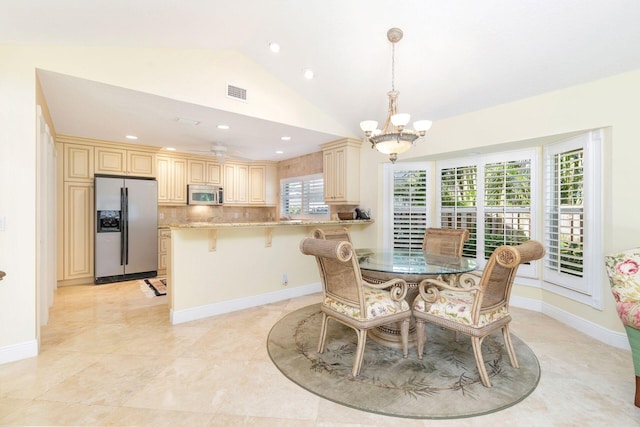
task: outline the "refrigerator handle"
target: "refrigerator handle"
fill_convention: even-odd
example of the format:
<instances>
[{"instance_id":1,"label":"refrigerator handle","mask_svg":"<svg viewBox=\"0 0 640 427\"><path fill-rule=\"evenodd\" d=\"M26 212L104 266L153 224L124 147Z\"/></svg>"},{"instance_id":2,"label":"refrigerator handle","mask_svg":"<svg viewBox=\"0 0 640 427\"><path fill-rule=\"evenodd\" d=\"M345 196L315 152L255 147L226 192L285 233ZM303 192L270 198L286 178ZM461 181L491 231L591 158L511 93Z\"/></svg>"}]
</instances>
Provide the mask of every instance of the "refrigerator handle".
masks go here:
<instances>
[{"instance_id":1,"label":"refrigerator handle","mask_svg":"<svg viewBox=\"0 0 640 427\"><path fill-rule=\"evenodd\" d=\"M128 265L129 246L128 242L129 234L129 223L128 200L128 186L123 188L124 193L123 218L123 228L124 234L123 236L124 238L120 240L123 241L124 257L124 265Z\"/></svg>"},{"instance_id":2,"label":"refrigerator handle","mask_svg":"<svg viewBox=\"0 0 640 427\"><path fill-rule=\"evenodd\" d=\"M125 199L124 188L120 188L120 265L124 265L124 261L125 241L124 227L125 215Z\"/></svg>"}]
</instances>

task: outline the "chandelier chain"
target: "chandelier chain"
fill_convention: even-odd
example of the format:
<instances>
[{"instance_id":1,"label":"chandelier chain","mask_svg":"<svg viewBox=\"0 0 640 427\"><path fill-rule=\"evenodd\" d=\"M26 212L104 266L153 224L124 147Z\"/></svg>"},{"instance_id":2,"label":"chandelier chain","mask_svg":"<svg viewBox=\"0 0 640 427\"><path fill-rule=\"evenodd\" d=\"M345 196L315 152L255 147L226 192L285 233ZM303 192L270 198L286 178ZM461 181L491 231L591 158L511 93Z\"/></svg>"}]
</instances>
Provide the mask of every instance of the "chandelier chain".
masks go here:
<instances>
[{"instance_id":1,"label":"chandelier chain","mask_svg":"<svg viewBox=\"0 0 640 427\"><path fill-rule=\"evenodd\" d=\"M395 43L392 43L392 91L395 91Z\"/></svg>"}]
</instances>

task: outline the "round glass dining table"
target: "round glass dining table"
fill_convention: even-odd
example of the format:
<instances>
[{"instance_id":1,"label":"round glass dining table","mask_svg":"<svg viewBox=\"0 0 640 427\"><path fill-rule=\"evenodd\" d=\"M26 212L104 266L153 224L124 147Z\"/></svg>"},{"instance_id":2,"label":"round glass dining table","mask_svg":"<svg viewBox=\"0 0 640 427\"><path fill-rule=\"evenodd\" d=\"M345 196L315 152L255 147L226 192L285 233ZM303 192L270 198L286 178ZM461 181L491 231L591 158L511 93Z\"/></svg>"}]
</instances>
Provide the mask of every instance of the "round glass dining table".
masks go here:
<instances>
[{"instance_id":1,"label":"round glass dining table","mask_svg":"<svg viewBox=\"0 0 640 427\"><path fill-rule=\"evenodd\" d=\"M385 281L395 278L401 278L411 285L416 285L425 278L432 278L442 275L460 274L477 269L475 258L455 257L433 254L421 250L399 249L356 249L356 253L363 276L381 279Z\"/></svg>"},{"instance_id":2,"label":"round glass dining table","mask_svg":"<svg viewBox=\"0 0 640 427\"><path fill-rule=\"evenodd\" d=\"M432 254L419 250L384 248L386 249L355 249L363 279L371 283L383 283L392 279L399 278L406 281L408 288L405 299L410 306L419 292L418 285L423 279L436 278L443 280L449 284L455 284L460 274L475 270L478 267L474 258L456 257ZM378 327L371 330L371 338L378 343L392 347L401 348L400 327L394 323ZM410 328L410 345L415 343L415 328L413 322Z\"/></svg>"}]
</instances>

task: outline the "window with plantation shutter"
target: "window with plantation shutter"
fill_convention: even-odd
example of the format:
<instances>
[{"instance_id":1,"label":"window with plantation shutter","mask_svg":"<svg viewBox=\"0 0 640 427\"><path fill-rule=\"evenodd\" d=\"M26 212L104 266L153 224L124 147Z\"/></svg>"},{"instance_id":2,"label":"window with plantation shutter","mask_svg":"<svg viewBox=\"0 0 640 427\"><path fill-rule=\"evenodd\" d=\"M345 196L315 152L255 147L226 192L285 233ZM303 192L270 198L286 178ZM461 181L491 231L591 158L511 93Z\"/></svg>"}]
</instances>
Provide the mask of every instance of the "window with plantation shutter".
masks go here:
<instances>
[{"instance_id":1,"label":"window with plantation shutter","mask_svg":"<svg viewBox=\"0 0 640 427\"><path fill-rule=\"evenodd\" d=\"M537 154L533 148L511 152L443 161L437 163L438 179L437 191L440 195L437 206L439 222L436 226L443 228L466 228L471 235L463 248L463 256L475 258L481 268L497 247L507 244L517 244L530 239L532 234L533 178L531 169ZM536 273L530 265L522 265L519 270L519 275L534 277Z\"/></svg>"},{"instance_id":2,"label":"window with plantation shutter","mask_svg":"<svg viewBox=\"0 0 640 427\"><path fill-rule=\"evenodd\" d=\"M280 196L281 200L281 215L300 218L310 216L327 216L329 212L328 207L324 202L324 194L323 190L324 186L322 174L317 174L301 177L289 178L281 180Z\"/></svg>"},{"instance_id":3,"label":"window with plantation shutter","mask_svg":"<svg viewBox=\"0 0 640 427\"><path fill-rule=\"evenodd\" d=\"M601 213L599 208L601 204L601 131L593 131L556 144L545 147L545 196L544 241L547 252L544 263L543 276L549 290L595 306L601 306L601 288L599 280L601 276Z\"/></svg>"},{"instance_id":4,"label":"window with plantation shutter","mask_svg":"<svg viewBox=\"0 0 640 427\"><path fill-rule=\"evenodd\" d=\"M531 239L531 159L521 159L484 164L484 256L487 260L495 249L502 245L516 245Z\"/></svg>"},{"instance_id":5,"label":"window with plantation shutter","mask_svg":"<svg viewBox=\"0 0 640 427\"><path fill-rule=\"evenodd\" d=\"M393 172L393 248L421 249L425 230L427 222L427 172L423 169L415 170L397 170Z\"/></svg>"},{"instance_id":6,"label":"window with plantation shutter","mask_svg":"<svg viewBox=\"0 0 640 427\"><path fill-rule=\"evenodd\" d=\"M463 256L475 258L477 253L476 249L477 235L477 192L478 188L477 183L477 165L459 166L441 169L440 174L440 222L439 227L444 228L465 229L469 230L470 236L463 249Z\"/></svg>"}]
</instances>

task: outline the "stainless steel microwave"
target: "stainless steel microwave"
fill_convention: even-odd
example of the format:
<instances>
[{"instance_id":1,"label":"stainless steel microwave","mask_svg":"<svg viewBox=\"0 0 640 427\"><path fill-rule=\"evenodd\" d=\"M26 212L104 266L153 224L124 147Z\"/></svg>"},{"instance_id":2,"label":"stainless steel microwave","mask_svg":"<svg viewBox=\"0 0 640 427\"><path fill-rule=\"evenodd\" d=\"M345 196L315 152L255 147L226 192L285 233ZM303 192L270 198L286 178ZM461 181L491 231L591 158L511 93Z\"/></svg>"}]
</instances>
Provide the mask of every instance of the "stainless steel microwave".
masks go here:
<instances>
[{"instance_id":1,"label":"stainless steel microwave","mask_svg":"<svg viewBox=\"0 0 640 427\"><path fill-rule=\"evenodd\" d=\"M187 203L190 205L223 205L223 189L221 186L209 185L188 185L188 190L187 192L188 196Z\"/></svg>"}]
</instances>

